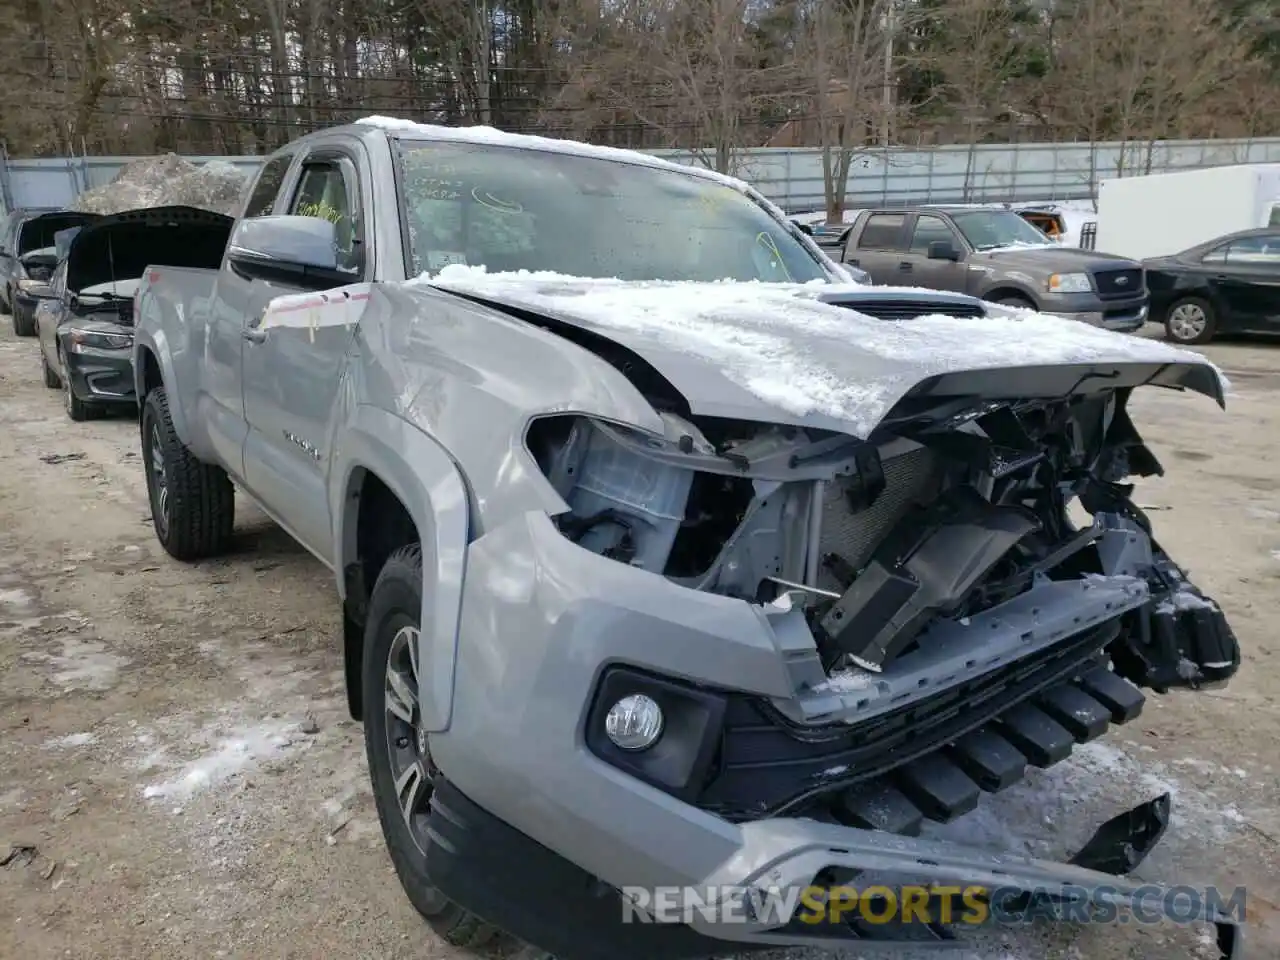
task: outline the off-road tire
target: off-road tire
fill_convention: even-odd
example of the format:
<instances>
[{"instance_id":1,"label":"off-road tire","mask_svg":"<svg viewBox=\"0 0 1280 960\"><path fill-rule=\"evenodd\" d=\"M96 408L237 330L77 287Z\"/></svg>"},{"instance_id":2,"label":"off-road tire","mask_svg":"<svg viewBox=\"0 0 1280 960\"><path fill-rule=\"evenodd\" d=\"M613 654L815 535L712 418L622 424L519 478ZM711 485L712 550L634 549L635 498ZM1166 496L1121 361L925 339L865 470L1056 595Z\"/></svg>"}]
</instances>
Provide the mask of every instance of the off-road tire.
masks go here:
<instances>
[{"instance_id":1,"label":"off-road tire","mask_svg":"<svg viewBox=\"0 0 1280 960\"><path fill-rule=\"evenodd\" d=\"M12 322L15 335L22 337L32 337L36 335L37 328L34 310L19 312L16 302L12 306Z\"/></svg>"},{"instance_id":2,"label":"off-road tire","mask_svg":"<svg viewBox=\"0 0 1280 960\"><path fill-rule=\"evenodd\" d=\"M388 851L402 887L410 902L440 937L456 946L471 948L482 946L502 931L447 899L430 881L425 862L401 814L386 739L385 693L387 662L396 633L404 625L420 626L423 573L421 548L416 544L398 549L386 560L371 594L365 627L362 672L364 727L367 757L375 803Z\"/></svg>"},{"instance_id":3,"label":"off-road tire","mask_svg":"<svg viewBox=\"0 0 1280 960\"><path fill-rule=\"evenodd\" d=\"M62 381L60 376L49 364L47 359L42 350L41 357L41 361L43 380L44 385L50 389L56 389L62 387Z\"/></svg>"},{"instance_id":4,"label":"off-road tire","mask_svg":"<svg viewBox=\"0 0 1280 960\"><path fill-rule=\"evenodd\" d=\"M141 445L155 532L162 546L175 559L188 562L217 555L226 551L232 539L234 523L234 488L227 474L218 466L200 461L182 444L174 429L164 388L155 388L144 399L141 421ZM167 493L162 506L158 479L154 470L156 441L159 447L158 463L163 472Z\"/></svg>"}]
</instances>

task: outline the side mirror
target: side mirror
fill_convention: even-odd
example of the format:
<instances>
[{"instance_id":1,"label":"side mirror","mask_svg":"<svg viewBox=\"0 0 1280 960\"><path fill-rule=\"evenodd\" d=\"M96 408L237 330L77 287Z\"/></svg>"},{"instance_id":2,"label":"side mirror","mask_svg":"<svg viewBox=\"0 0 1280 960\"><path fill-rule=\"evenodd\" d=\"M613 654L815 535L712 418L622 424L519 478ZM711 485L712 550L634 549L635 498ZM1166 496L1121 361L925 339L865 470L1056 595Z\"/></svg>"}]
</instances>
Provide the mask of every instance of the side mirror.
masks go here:
<instances>
[{"instance_id":1,"label":"side mirror","mask_svg":"<svg viewBox=\"0 0 1280 960\"><path fill-rule=\"evenodd\" d=\"M805 223L800 223L793 221L798 229L803 233L811 237L814 237L814 231L812 225Z\"/></svg>"},{"instance_id":2,"label":"side mirror","mask_svg":"<svg viewBox=\"0 0 1280 960\"><path fill-rule=\"evenodd\" d=\"M943 240L937 240L929 243L927 254L927 258L931 260L940 260L959 261L959 253L951 241Z\"/></svg>"},{"instance_id":3,"label":"side mirror","mask_svg":"<svg viewBox=\"0 0 1280 960\"><path fill-rule=\"evenodd\" d=\"M25 295L35 299L56 299L56 295L49 284L45 282L28 279L19 280L19 288Z\"/></svg>"},{"instance_id":4,"label":"side mirror","mask_svg":"<svg viewBox=\"0 0 1280 960\"><path fill-rule=\"evenodd\" d=\"M337 233L335 224L323 218L287 215L243 219L237 222L232 232L227 249L227 261L232 268L245 277L281 280L321 289L353 282L358 279L358 271L340 267L338 256Z\"/></svg>"}]
</instances>

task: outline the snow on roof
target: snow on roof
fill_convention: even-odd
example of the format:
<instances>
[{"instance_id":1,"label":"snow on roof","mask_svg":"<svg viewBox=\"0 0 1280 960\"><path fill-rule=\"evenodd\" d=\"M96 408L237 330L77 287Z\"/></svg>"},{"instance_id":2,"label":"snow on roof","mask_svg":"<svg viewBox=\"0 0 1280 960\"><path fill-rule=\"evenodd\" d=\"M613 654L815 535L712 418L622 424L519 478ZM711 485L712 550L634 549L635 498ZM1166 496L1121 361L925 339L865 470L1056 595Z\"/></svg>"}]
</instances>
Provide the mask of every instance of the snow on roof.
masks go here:
<instances>
[{"instance_id":1,"label":"snow on roof","mask_svg":"<svg viewBox=\"0 0 1280 960\"><path fill-rule=\"evenodd\" d=\"M733 282L637 282L573 277L550 272L488 273L484 267L454 264L413 281L452 291L509 300L560 313L604 331L643 337L667 349L696 357L717 367L760 399L798 416L819 413L849 422L862 435L868 434L906 390L930 376L949 372L1053 364L1109 362L1194 363L1216 370L1227 392L1227 380L1203 355L1157 341L1118 333L1057 317L1027 312L999 311L979 320L928 314L906 323L886 322L816 299L822 293L889 291L856 284ZM884 375L867 377L867 355L886 361Z\"/></svg>"},{"instance_id":2,"label":"snow on roof","mask_svg":"<svg viewBox=\"0 0 1280 960\"><path fill-rule=\"evenodd\" d=\"M749 189L744 181L701 167L681 164L641 152L602 146L571 140L505 132L490 126L453 127L421 123L405 119L374 115L359 119L356 123L381 129L392 134L398 133L427 138L469 143L537 150L641 165L693 174L745 191Z\"/></svg>"}]
</instances>

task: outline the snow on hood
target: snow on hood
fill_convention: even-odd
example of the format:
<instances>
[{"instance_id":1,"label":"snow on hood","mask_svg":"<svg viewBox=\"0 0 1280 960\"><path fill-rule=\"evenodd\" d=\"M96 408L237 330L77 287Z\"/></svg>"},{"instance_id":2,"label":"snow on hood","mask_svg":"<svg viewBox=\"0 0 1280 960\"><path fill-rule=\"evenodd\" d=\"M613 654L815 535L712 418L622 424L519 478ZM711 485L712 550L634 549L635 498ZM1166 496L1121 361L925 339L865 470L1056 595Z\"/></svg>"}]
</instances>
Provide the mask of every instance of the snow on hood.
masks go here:
<instances>
[{"instance_id":1,"label":"snow on hood","mask_svg":"<svg viewBox=\"0 0 1280 960\"><path fill-rule=\"evenodd\" d=\"M525 307L567 319L642 350L657 347L668 364L688 374L693 365L718 370L729 389L744 388L758 400L800 418L814 414L839 421L865 438L907 391L929 377L952 372L1046 365L1107 363L1192 364L1215 370L1226 393L1226 379L1200 354L1163 343L1035 313L967 319L928 314L906 323L887 322L817 300L819 294L856 293L879 297L892 291L855 284L732 282L646 282L577 278L549 272L488 273L484 268L456 264L409 282ZM921 296L944 302L935 291L921 291Z\"/></svg>"}]
</instances>

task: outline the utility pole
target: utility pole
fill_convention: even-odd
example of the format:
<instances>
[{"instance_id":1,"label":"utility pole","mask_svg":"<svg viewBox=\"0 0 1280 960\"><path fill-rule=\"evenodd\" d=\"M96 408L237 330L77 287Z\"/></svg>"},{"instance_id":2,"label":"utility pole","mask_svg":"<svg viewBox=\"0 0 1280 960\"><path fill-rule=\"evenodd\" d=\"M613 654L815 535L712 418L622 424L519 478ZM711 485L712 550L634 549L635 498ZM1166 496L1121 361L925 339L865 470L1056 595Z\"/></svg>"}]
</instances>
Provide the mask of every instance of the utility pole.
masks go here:
<instances>
[{"instance_id":1,"label":"utility pole","mask_svg":"<svg viewBox=\"0 0 1280 960\"><path fill-rule=\"evenodd\" d=\"M892 128L891 119L894 107L893 66L894 48L896 29L895 0L888 0L885 18L885 30L886 36L884 52L883 77L882 130L882 146L886 148L890 146L892 137Z\"/></svg>"}]
</instances>

